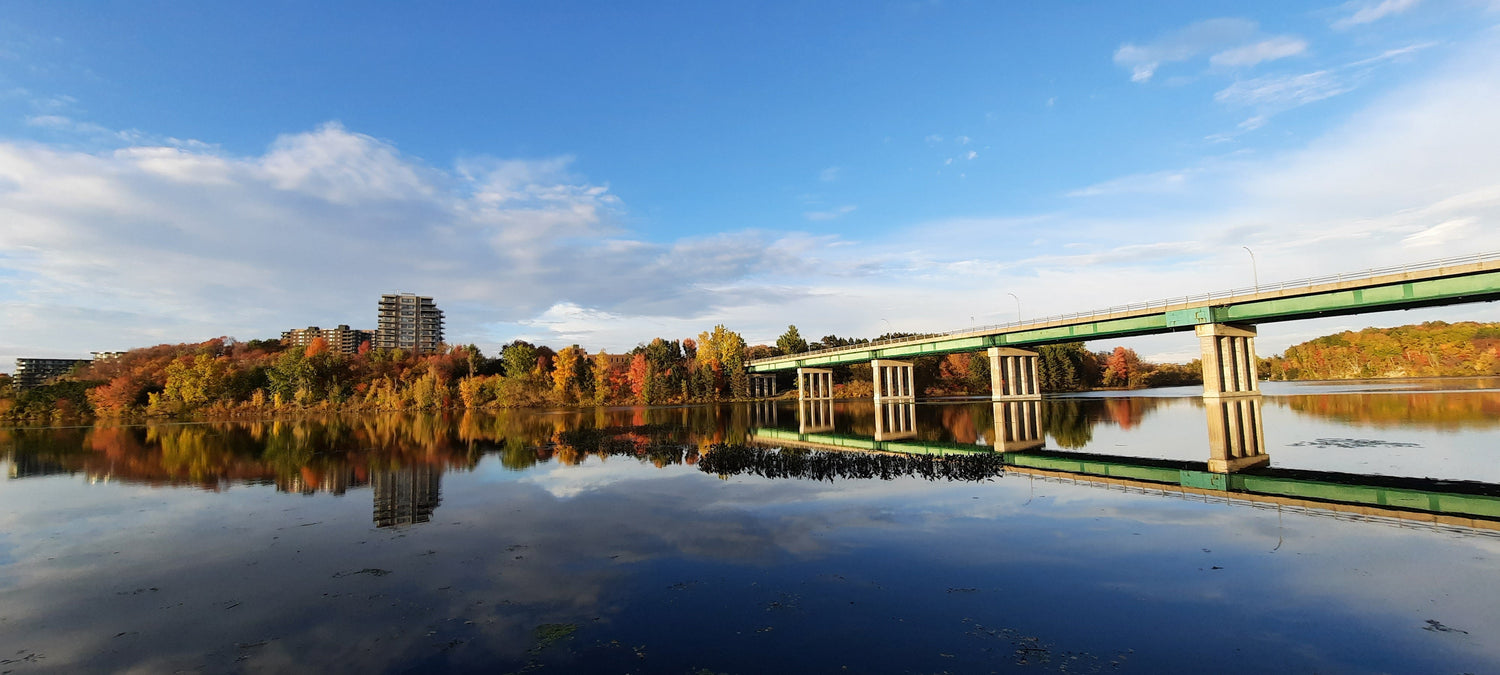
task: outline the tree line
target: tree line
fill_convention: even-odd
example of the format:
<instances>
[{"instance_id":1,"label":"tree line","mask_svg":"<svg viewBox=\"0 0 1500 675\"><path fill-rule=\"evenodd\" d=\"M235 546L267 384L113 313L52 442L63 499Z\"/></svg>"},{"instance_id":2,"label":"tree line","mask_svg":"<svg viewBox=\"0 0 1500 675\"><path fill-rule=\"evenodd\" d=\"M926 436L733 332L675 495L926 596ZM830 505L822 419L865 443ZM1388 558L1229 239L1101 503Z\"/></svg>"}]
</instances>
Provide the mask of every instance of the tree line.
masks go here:
<instances>
[{"instance_id":1,"label":"tree line","mask_svg":"<svg viewBox=\"0 0 1500 675\"><path fill-rule=\"evenodd\" d=\"M1339 379L1402 377L1467 376L1500 375L1500 323L1434 321L1392 328L1369 328L1321 337L1289 347L1283 354L1261 361L1263 376L1278 380Z\"/></svg>"},{"instance_id":2,"label":"tree line","mask_svg":"<svg viewBox=\"0 0 1500 675\"><path fill-rule=\"evenodd\" d=\"M445 346L431 354L371 349L368 341L353 354L339 353L320 338L303 347L272 340L240 341L226 337L193 344L160 345L132 350L112 359L96 361L51 384L22 391L0 374L0 421L58 421L87 416L133 418L199 415L222 418L305 410L367 411L506 408L551 406L666 405L738 400L749 397L748 360L870 343L870 339L830 335L808 343L793 325L771 345L748 345L741 335L720 324L692 339L656 338L625 353L588 352L576 344L558 349L519 340L506 344L492 357L473 345ZM1091 354L1080 342L1040 347L1043 390L1072 391L1100 387L1141 387L1183 383L1198 376L1196 365L1178 366L1145 363L1129 348ZM924 395L983 395L990 391L988 356L981 352L915 358L916 379ZM873 375L867 363L835 368L838 396L854 398L873 396ZM783 373L781 390L794 387L792 374ZM912 336L890 332L875 341Z\"/></svg>"}]
</instances>

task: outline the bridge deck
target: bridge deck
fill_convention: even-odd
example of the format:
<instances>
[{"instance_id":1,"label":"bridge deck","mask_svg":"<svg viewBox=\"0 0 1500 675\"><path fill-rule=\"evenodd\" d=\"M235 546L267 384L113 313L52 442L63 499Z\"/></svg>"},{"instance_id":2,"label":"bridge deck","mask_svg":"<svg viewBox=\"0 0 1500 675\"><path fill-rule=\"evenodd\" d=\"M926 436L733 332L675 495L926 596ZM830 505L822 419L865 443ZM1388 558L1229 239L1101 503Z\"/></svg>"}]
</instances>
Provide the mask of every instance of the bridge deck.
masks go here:
<instances>
[{"instance_id":1,"label":"bridge deck","mask_svg":"<svg viewBox=\"0 0 1500 675\"><path fill-rule=\"evenodd\" d=\"M1500 252L1276 284L1158 301L994 326L989 326L749 361L749 372L772 372L803 367L823 367L888 358L904 358L981 350L991 347L1029 347L1066 342L1193 330L1196 325L1210 323L1263 323L1500 299Z\"/></svg>"}]
</instances>

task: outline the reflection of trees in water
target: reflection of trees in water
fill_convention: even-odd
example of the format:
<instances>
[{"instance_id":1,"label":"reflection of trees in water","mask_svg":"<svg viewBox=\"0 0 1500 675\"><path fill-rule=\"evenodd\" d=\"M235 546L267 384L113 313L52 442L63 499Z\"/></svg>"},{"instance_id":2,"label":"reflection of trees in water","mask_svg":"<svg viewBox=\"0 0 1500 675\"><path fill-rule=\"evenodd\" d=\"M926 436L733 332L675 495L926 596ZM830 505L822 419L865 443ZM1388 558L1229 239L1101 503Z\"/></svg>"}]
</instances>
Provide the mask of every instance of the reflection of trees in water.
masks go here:
<instances>
[{"instance_id":1,"label":"reflection of trees in water","mask_svg":"<svg viewBox=\"0 0 1500 675\"><path fill-rule=\"evenodd\" d=\"M1077 449L1087 446L1092 440L1092 428L1096 421L1090 417L1087 404L1095 402L1076 399L1045 401L1042 414L1045 433L1062 448Z\"/></svg>"},{"instance_id":2,"label":"reflection of trees in water","mask_svg":"<svg viewBox=\"0 0 1500 675\"><path fill-rule=\"evenodd\" d=\"M1268 404L1284 406L1306 415L1377 427L1413 427L1442 430L1485 429L1500 426L1500 392L1401 392L1397 393L1369 393L1326 395L1293 395L1267 399Z\"/></svg>"}]
</instances>

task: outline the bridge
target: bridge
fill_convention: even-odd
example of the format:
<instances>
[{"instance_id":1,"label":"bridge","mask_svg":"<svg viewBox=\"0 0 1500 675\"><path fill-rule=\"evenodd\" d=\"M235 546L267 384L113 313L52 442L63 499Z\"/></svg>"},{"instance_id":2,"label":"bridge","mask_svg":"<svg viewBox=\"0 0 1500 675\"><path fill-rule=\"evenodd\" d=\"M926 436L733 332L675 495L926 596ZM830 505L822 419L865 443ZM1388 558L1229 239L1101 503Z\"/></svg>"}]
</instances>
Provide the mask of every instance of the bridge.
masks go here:
<instances>
[{"instance_id":1,"label":"bridge","mask_svg":"<svg viewBox=\"0 0 1500 675\"><path fill-rule=\"evenodd\" d=\"M996 400L1031 400L1040 398L1037 346L1068 342L1194 331L1200 340L1205 398L1259 396L1257 364L1254 342L1257 324L1393 310L1500 300L1500 251L1299 280L1003 324L908 337L754 360L747 363L755 396L775 395L777 372L796 370L800 400L819 400L832 398L832 366L859 363L872 364L876 401L915 401L912 357L988 350L991 365L992 397Z\"/></svg>"}]
</instances>

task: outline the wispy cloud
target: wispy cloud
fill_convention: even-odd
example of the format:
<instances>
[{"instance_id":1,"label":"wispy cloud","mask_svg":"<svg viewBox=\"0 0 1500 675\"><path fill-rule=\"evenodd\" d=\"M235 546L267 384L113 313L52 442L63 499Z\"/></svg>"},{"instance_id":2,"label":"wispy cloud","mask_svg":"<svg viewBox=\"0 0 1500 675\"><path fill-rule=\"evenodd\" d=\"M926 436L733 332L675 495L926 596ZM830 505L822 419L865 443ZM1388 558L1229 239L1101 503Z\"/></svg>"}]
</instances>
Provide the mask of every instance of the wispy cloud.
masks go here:
<instances>
[{"instance_id":1,"label":"wispy cloud","mask_svg":"<svg viewBox=\"0 0 1500 675\"><path fill-rule=\"evenodd\" d=\"M1096 197L1129 194L1158 194L1182 191L1196 170L1175 170L1125 176L1098 183L1066 193L1068 197Z\"/></svg>"},{"instance_id":2,"label":"wispy cloud","mask_svg":"<svg viewBox=\"0 0 1500 675\"><path fill-rule=\"evenodd\" d=\"M819 180L823 182L834 182L840 179L843 168L836 166L826 168L819 172Z\"/></svg>"},{"instance_id":3,"label":"wispy cloud","mask_svg":"<svg viewBox=\"0 0 1500 675\"><path fill-rule=\"evenodd\" d=\"M837 219L855 211L857 207L853 205L844 205L834 209L817 211L810 211L803 214L806 219L812 221L827 221Z\"/></svg>"},{"instance_id":4,"label":"wispy cloud","mask_svg":"<svg viewBox=\"0 0 1500 675\"><path fill-rule=\"evenodd\" d=\"M1279 36L1270 39L1218 52L1210 58L1210 63L1215 66L1226 67L1249 67L1265 62L1298 55L1304 53L1308 46L1305 40L1292 36Z\"/></svg>"},{"instance_id":5,"label":"wispy cloud","mask_svg":"<svg viewBox=\"0 0 1500 675\"><path fill-rule=\"evenodd\" d=\"M1353 12L1334 21L1330 26L1336 30L1344 30L1360 25L1371 23L1386 17L1402 13L1418 5L1421 0L1380 0L1379 2L1357 1L1344 4L1341 9Z\"/></svg>"},{"instance_id":6,"label":"wispy cloud","mask_svg":"<svg viewBox=\"0 0 1500 675\"><path fill-rule=\"evenodd\" d=\"M1137 82L1149 82L1158 68L1165 64L1186 61L1207 52L1219 49L1242 42L1253 37L1258 28L1257 22L1236 18L1217 18L1198 22L1164 35L1153 41L1145 44L1125 43L1114 53L1114 63L1131 70L1131 80Z\"/></svg>"},{"instance_id":7,"label":"wispy cloud","mask_svg":"<svg viewBox=\"0 0 1500 675\"><path fill-rule=\"evenodd\" d=\"M1338 79L1332 71L1321 70L1302 74L1267 76L1233 83L1215 94L1213 99L1222 103L1245 106L1293 107L1328 98L1349 91L1352 87Z\"/></svg>"}]
</instances>

